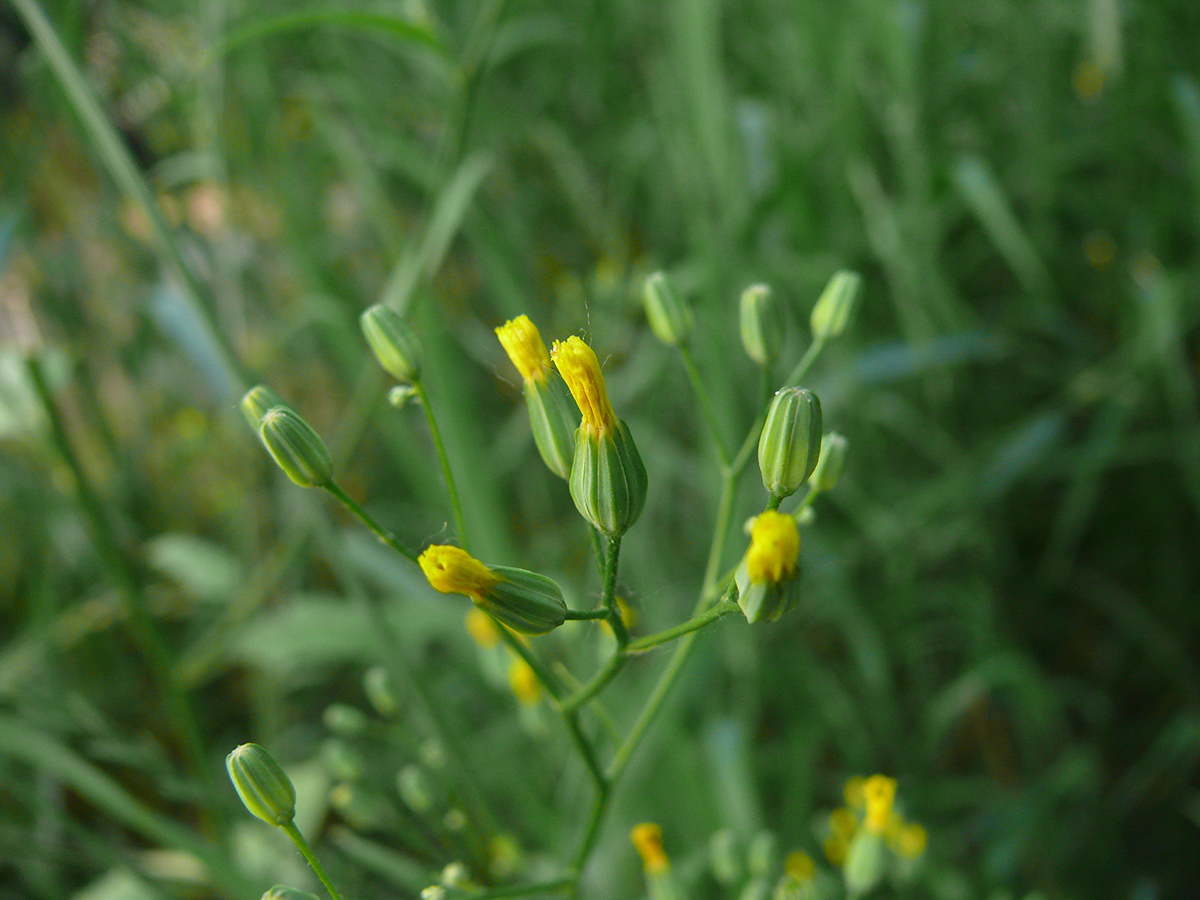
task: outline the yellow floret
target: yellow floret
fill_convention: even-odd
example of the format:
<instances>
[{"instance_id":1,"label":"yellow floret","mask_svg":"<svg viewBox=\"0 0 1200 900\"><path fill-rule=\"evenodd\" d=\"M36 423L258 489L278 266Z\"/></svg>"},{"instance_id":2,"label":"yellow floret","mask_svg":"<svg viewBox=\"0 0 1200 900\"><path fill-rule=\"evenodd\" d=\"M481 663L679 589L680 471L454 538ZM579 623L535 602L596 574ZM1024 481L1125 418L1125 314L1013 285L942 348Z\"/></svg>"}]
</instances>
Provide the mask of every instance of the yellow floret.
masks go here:
<instances>
[{"instance_id":1,"label":"yellow floret","mask_svg":"<svg viewBox=\"0 0 1200 900\"><path fill-rule=\"evenodd\" d=\"M482 602L487 591L500 580L485 565L460 548L450 545L430 545L417 560L432 587L443 593L456 593L465 595L477 602Z\"/></svg>"},{"instance_id":2,"label":"yellow floret","mask_svg":"<svg viewBox=\"0 0 1200 900\"><path fill-rule=\"evenodd\" d=\"M794 517L768 509L754 520L751 532L751 545L746 555L747 573L752 583L778 582L795 572L799 551L800 538Z\"/></svg>"},{"instance_id":3,"label":"yellow floret","mask_svg":"<svg viewBox=\"0 0 1200 900\"><path fill-rule=\"evenodd\" d=\"M630 838L642 859L645 871L650 874L666 871L670 866L670 861L663 848L661 827L654 823L647 822L636 825L631 831Z\"/></svg>"},{"instance_id":4,"label":"yellow floret","mask_svg":"<svg viewBox=\"0 0 1200 900\"><path fill-rule=\"evenodd\" d=\"M525 314L496 327L495 331L505 351L522 376L527 381L535 380L544 383L551 363L550 356L537 328Z\"/></svg>"},{"instance_id":5,"label":"yellow floret","mask_svg":"<svg viewBox=\"0 0 1200 900\"><path fill-rule=\"evenodd\" d=\"M617 419L608 398L605 384L596 353L579 337L573 336L562 342L554 342L552 353L553 359L582 414L582 427L601 435L616 427Z\"/></svg>"}]
</instances>

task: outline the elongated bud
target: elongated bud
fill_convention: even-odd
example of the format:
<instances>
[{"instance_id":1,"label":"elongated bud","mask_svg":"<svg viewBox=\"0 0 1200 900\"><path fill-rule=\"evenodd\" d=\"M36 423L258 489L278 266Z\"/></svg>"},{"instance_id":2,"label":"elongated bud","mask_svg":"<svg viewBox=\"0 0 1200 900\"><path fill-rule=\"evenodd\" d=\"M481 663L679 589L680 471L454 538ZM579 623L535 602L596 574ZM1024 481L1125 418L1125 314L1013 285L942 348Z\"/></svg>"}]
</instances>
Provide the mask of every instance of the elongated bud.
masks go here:
<instances>
[{"instance_id":1,"label":"elongated bud","mask_svg":"<svg viewBox=\"0 0 1200 900\"><path fill-rule=\"evenodd\" d=\"M253 429L257 429L266 413L271 409L277 407L286 407L287 405L277 393L265 385L257 385L245 394L240 403L241 409L247 421Z\"/></svg>"},{"instance_id":2,"label":"elongated bud","mask_svg":"<svg viewBox=\"0 0 1200 900\"><path fill-rule=\"evenodd\" d=\"M540 456L547 467L555 474L564 479L569 479L574 455L574 432L576 428L575 410L566 385L558 375L551 372L541 381L528 380L523 384L531 430Z\"/></svg>"},{"instance_id":3,"label":"elongated bud","mask_svg":"<svg viewBox=\"0 0 1200 900\"><path fill-rule=\"evenodd\" d=\"M863 828L858 831L850 841L843 867L843 877L849 896L858 896L871 890L882 880L887 871L889 860L888 852L882 834Z\"/></svg>"},{"instance_id":4,"label":"elongated bud","mask_svg":"<svg viewBox=\"0 0 1200 900\"><path fill-rule=\"evenodd\" d=\"M814 340L824 340L837 337L844 331L861 288L861 277L856 273L842 269L833 275L813 308L810 318L811 327Z\"/></svg>"},{"instance_id":5,"label":"elongated bud","mask_svg":"<svg viewBox=\"0 0 1200 900\"><path fill-rule=\"evenodd\" d=\"M694 326L694 317L690 308L679 297L667 279L665 273L659 271L651 274L645 281L643 291L643 301L649 323L653 332L658 339L669 346L679 346L684 342Z\"/></svg>"},{"instance_id":6,"label":"elongated bud","mask_svg":"<svg viewBox=\"0 0 1200 900\"><path fill-rule=\"evenodd\" d=\"M741 341L748 356L760 366L767 366L776 359L782 345L785 329L785 321L782 308L774 299L770 288L762 283L748 286L741 294L739 304L739 321Z\"/></svg>"},{"instance_id":7,"label":"elongated bud","mask_svg":"<svg viewBox=\"0 0 1200 900\"><path fill-rule=\"evenodd\" d=\"M823 436L818 461L808 481L818 491L831 491L836 485L844 468L848 444L845 437L833 431Z\"/></svg>"},{"instance_id":8,"label":"elongated bud","mask_svg":"<svg viewBox=\"0 0 1200 900\"><path fill-rule=\"evenodd\" d=\"M229 776L240 798L249 812L269 824L282 827L294 818L296 796L294 786L284 771L262 746L252 743L239 746L226 757L226 765Z\"/></svg>"},{"instance_id":9,"label":"elongated bud","mask_svg":"<svg viewBox=\"0 0 1200 900\"><path fill-rule=\"evenodd\" d=\"M364 673L363 680L364 693L371 704L380 715L387 717L395 715L399 708L399 704L393 690L386 670L380 666L376 666L369 669Z\"/></svg>"},{"instance_id":10,"label":"elongated bud","mask_svg":"<svg viewBox=\"0 0 1200 900\"><path fill-rule=\"evenodd\" d=\"M751 529L751 544L735 573L735 581L738 591L738 602L748 622L775 621L796 604L799 598L799 554L800 538L794 518L773 510L767 510L754 519Z\"/></svg>"},{"instance_id":11,"label":"elongated bud","mask_svg":"<svg viewBox=\"0 0 1200 900\"><path fill-rule=\"evenodd\" d=\"M332 463L330 455L322 439L295 411L288 407L274 407L266 412L262 418L259 428L260 439L282 470L297 484L303 487L320 487L332 484Z\"/></svg>"},{"instance_id":12,"label":"elongated bud","mask_svg":"<svg viewBox=\"0 0 1200 900\"><path fill-rule=\"evenodd\" d=\"M427 778L424 773L419 767L410 764L401 769L397 776L397 788L402 800L412 811L420 814L427 812L432 808L434 803L433 794Z\"/></svg>"},{"instance_id":13,"label":"elongated bud","mask_svg":"<svg viewBox=\"0 0 1200 900\"><path fill-rule=\"evenodd\" d=\"M819 399L810 390L790 387L782 389L776 393L771 404L760 436L758 458L764 486L774 495L784 497L791 495L804 483L815 467L820 454L822 417Z\"/></svg>"},{"instance_id":14,"label":"elongated bud","mask_svg":"<svg viewBox=\"0 0 1200 900\"><path fill-rule=\"evenodd\" d=\"M565 619L566 607L560 588L549 578L526 570L504 567L488 567L459 548L448 545L431 545L417 559L430 584L439 592L465 594L479 607L513 630L527 634L543 634L561 625Z\"/></svg>"},{"instance_id":15,"label":"elongated bud","mask_svg":"<svg viewBox=\"0 0 1200 900\"><path fill-rule=\"evenodd\" d=\"M710 868L715 879L724 886L729 887L741 880L743 867L741 854L736 835L731 828L721 828L711 836L709 844L709 856Z\"/></svg>"},{"instance_id":16,"label":"elongated bud","mask_svg":"<svg viewBox=\"0 0 1200 900\"><path fill-rule=\"evenodd\" d=\"M383 304L376 304L365 311L360 318L360 325L366 339L382 368L398 380L404 382L414 382L419 379L421 356L420 342L411 328L396 311Z\"/></svg>"},{"instance_id":17,"label":"elongated bud","mask_svg":"<svg viewBox=\"0 0 1200 900\"><path fill-rule=\"evenodd\" d=\"M318 900L316 895L306 892L281 884L277 884L263 894L261 900Z\"/></svg>"},{"instance_id":18,"label":"elongated bud","mask_svg":"<svg viewBox=\"0 0 1200 900\"><path fill-rule=\"evenodd\" d=\"M323 713L323 722L328 729L335 734L345 737L352 737L361 734L369 726L369 720L366 714L356 707L341 703L334 703L326 707Z\"/></svg>"}]
</instances>

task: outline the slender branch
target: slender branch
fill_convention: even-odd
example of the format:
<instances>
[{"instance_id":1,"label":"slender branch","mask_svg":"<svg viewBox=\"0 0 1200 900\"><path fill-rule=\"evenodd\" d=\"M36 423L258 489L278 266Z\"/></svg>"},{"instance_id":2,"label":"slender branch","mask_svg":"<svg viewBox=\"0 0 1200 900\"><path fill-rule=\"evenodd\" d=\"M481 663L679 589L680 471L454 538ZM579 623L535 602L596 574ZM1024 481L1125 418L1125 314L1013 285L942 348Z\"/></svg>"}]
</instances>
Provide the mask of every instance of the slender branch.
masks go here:
<instances>
[{"instance_id":1,"label":"slender branch","mask_svg":"<svg viewBox=\"0 0 1200 900\"><path fill-rule=\"evenodd\" d=\"M288 821L281 826L299 850L324 886L334 900L342 900L341 896L329 879L325 871L306 840L292 821Z\"/></svg>"},{"instance_id":2,"label":"slender branch","mask_svg":"<svg viewBox=\"0 0 1200 900\"><path fill-rule=\"evenodd\" d=\"M337 499L363 524L383 543L402 555L413 563L417 563L417 554L413 551L399 542L395 535L385 529L356 502L338 486L332 482L324 488Z\"/></svg>"},{"instance_id":3,"label":"slender branch","mask_svg":"<svg viewBox=\"0 0 1200 900\"><path fill-rule=\"evenodd\" d=\"M628 653L637 653L646 651L676 639L706 626L740 608L736 602L726 599L711 607L704 612L676 626L631 642L626 649Z\"/></svg>"},{"instance_id":4,"label":"slender branch","mask_svg":"<svg viewBox=\"0 0 1200 900\"><path fill-rule=\"evenodd\" d=\"M562 702L561 706L566 712L574 711L597 695L611 681L624 665L627 659L627 655L624 649L619 649L612 656L603 668L594 676L590 682L573 695Z\"/></svg>"},{"instance_id":5,"label":"slender branch","mask_svg":"<svg viewBox=\"0 0 1200 900\"><path fill-rule=\"evenodd\" d=\"M565 619L569 621L576 620L602 620L610 618L610 613L605 607L592 610L572 610L568 609L565 614Z\"/></svg>"},{"instance_id":6,"label":"slender branch","mask_svg":"<svg viewBox=\"0 0 1200 900\"><path fill-rule=\"evenodd\" d=\"M815 339L784 383L788 386L797 386L819 355L824 346L824 339Z\"/></svg>"},{"instance_id":7,"label":"slender branch","mask_svg":"<svg viewBox=\"0 0 1200 900\"><path fill-rule=\"evenodd\" d=\"M602 604L608 615L609 623L617 640L618 648L622 648L629 642L629 636L617 605L615 592L616 578L621 540L620 536L609 537L608 550L605 562L604 581L602 592Z\"/></svg>"},{"instance_id":8,"label":"slender branch","mask_svg":"<svg viewBox=\"0 0 1200 900\"><path fill-rule=\"evenodd\" d=\"M424 411L443 473L456 525L456 529L463 548L469 550L469 543L462 509L456 485L438 426L422 381L418 380L413 382L417 396Z\"/></svg>"},{"instance_id":9,"label":"slender branch","mask_svg":"<svg viewBox=\"0 0 1200 900\"><path fill-rule=\"evenodd\" d=\"M708 394L689 348L685 344L678 347L687 373L700 406L702 415L715 447L720 464L723 468L729 465L729 455Z\"/></svg>"}]
</instances>

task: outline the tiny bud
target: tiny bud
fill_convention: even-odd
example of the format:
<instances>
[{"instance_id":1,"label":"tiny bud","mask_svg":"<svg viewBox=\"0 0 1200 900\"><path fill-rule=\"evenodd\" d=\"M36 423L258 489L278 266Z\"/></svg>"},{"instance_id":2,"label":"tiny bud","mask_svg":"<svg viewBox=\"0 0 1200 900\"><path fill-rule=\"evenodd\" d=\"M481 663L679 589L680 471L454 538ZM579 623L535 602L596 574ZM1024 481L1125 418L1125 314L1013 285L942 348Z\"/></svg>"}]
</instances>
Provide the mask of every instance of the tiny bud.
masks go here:
<instances>
[{"instance_id":1,"label":"tiny bud","mask_svg":"<svg viewBox=\"0 0 1200 900\"><path fill-rule=\"evenodd\" d=\"M857 273L841 270L834 274L819 298L812 311L810 321L813 336L815 340L824 340L838 336L844 331L861 287L861 278Z\"/></svg>"},{"instance_id":2,"label":"tiny bud","mask_svg":"<svg viewBox=\"0 0 1200 900\"><path fill-rule=\"evenodd\" d=\"M398 702L391 688L386 670L380 666L375 666L365 672L363 678L363 688L368 700L379 714L386 717L390 717L398 711Z\"/></svg>"},{"instance_id":3,"label":"tiny bud","mask_svg":"<svg viewBox=\"0 0 1200 900\"><path fill-rule=\"evenodd\" d=\"M727 887L739 882L742 877L742 862L735 833L730 828L722 828L711 836L709 846L709 855L710 867L714 877L719 883Z\"/></svg>"},{"instance_id":4,"label":"tiny bud","mask_svg":"<svg viewBox=\"0 0 1200 900\"><path fill-rule=\"evenodd\" d=\"M253 429L257 429L264 415L271 409L277 407L286 407L287 405L277 393L265 385L258 385L248 391L243 397L240 403L240 407L247 421Z\"/></svg>"},{"instance_id":5,"label":"tiny bud","mask_svg":"<svg viewBox=\"0 0 1200 900\"><path fill-rule=\"evenodd\" d=\"M341 736L351 736L358 735L366 729L369 721L365 713L355 707L341 703L333 703L324 709L323 718L324 724L332 732Z\"/></svg>"},{"instance_id":6,"label":"tiny bud","mask_svg":"<svg viewBox=\"0 0 1200 900\"><path fill-rule=\"evenodd\" d=\"M272 825L283 826L294 818L296 796L294 786L282 768L260 744L248 743L238 747L226 757L226 765L229 776L241 800L251 814Z\"/></svg>"},{"instance_id":7,"label":"tiny bud","mask_svg":"<svg viewBox=\"0 0 1200 900\"><path fill-rule=\"evenodd\" d=\"M388 403L395 408L400 409L407 405L418 396L416 388L410 384L406 384L394 386L390 389L387 396Z\"/></svg>"},{"instance_id":8,"label":"tiny bud","mask_svg":"<svg viewBox=\"0 0 1200 900\"><path fill-rule=\"evenodd\" d=\"M281 884L277 884L263 894L261 900L318 900L316 895L306 892Z\"/></svg>"},{"instance_id":9,"label":"tiny bud","mask_svg":"<svg viewBox=\"0 0 1200 900\"><path fill-rule=\"evenodd\" d=\"M447 892L444 887L437 885L433 885L423 889L420 893L420 900L447 900Z\"/></svg>"},{"instance_id":10,"label":"tiny bud","mask_svg":"<svg viewBox=\"0 0 1200 900\"><path fill-rule=\"evenodd\" d=\"M365 311L360 318L361 329L375 356L384 370L401 382L413 382L419 378L420 370L421 348L415 333L396 311L383 304L376 304Z\"/></svg>"},{"instance_id":11,"label":"tiny bud","mask_svg":"<svg viewBox=\"0 0 1200 900\"><path fill-rule=\"evenodd\" d=\"M816 395L806 389L787 387L777 392L768 411L759 442L758 456L764 487L775 496L784 497L791 495L808 479L816 465L820 453L822 418L821 405Z\"/></svg>"},{"instance_id":12,"label":"tiny bud","mask_svg":"<svg viewBox=\"0 0 1200 900\"><path fill-rule=\"evenodd\" d=\"M291 480L303 487L327 486L332 483L332 463L330 455L320 436L296 413L288 407L273 407L263 417L259 427L260 439L280 467Z\"/></svg>"},{"instance_id":13,"label":"tiny bud","mask_svg":"<svg viewBox=\"0 0 1200 900\"><path fill-rule=\"evenodd\" d=\"M460 861L454 861L444 867L441 874L441 882L444 887L452 889L467 889L473 887L469 872L465 864Z\"/></svg>"},{"instance_id":14,"label":"tiny bud","mask_svg":"<svg viewBox=\"0 0 1200 900\"><path fill-rule=\"evenodd\" d=\"M323 767L330 776L341 781L357 781L362 777L364 766L363 756L340 739L328 739L321 745L320 758Z\"/></svg>"},{"instance_id":15,"label":"tiny bud","mask_svg":"<svg viewBox=\"0 0 1200 900\"><path fill-rule=\"evenodd\" d=\"M782 308L774 299L770 288L762 283L748 286L741 294L739 306L739 321L741 341L748 356L760 366L767 366L776 359L782 345L785 328L785 321Z\"/></svg>"},{"instance_id":16,"label":"tiny bud","mask_svg":"<svg viewBox=\"0 0 1200 900\"><path fill-rule=\"evenodd\" d=\"M658 339L669 346L677 346L683 343L694 326L694 317L689 307L677 295L663 272L659 271L651 274L645 281L643 291L643 301L649 323L653 332Z\"/></svg>"},{"instance_id":17,"label":"tiny bud","mask_svg":"<svg viewBox=\"0 0 1200 900\"><path fill-rule=\"evenodd\" d=\"M810 484L816 489L822 491L830 491L835 487L844 468L848 443L845 437L835 432L830 432L823 437L818 461L809 479Z\"/></svg>"},{"instance_id":18,"label":"tiny bud","mask_svg":"<svg viewBox=\"0 0 1200 900\"><path fill-rule=\"evenodd\" d=\"M772 831L762 830L755 834L750 843L747 854L747 864L749 872L752 876L764 877L772 871L778 852L778 839Z\"/></svg>"}]
</instances>

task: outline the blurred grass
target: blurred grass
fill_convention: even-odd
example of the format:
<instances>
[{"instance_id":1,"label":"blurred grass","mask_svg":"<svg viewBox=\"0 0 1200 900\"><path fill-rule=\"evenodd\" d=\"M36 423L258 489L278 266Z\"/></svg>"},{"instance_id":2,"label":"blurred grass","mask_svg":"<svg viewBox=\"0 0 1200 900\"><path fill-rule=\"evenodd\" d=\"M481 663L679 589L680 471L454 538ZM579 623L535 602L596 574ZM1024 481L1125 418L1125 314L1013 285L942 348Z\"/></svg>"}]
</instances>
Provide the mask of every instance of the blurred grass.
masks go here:
<instances>
[{"instance_id":1,"label":"blurred grass","mask_svg":"<svg viewBox=\"0 0 1200 900\"><path fill-rule=\"evenodd\" d=\"M766 281L790 304L789 361L805 350L807 309L835 268L857 268L868 285L850 339L830 346L811 378L830 425L850 436L851 467L805 537L805 607L771 629L718 625L620 790L586 889L595 896L633 893L627 825L654 817L682 856L720 826L775 828L785 845L815 848L813 816L837 802L844 777L881 769L897 776L911 816L930 827L929 895L1184 896L1197 871L1200 437L1197 398L1200 310L1200 14L1185 0L1123 8L1108 2L988 4L676 0L662 4L441 3L355 6L152 2L44 3L51 32L29 28L29 0L0 6L0 323L0 503L0 699L9 729L0 763L0 896L66 897L128 866L160 897L188 892L139 856L146 843L191 851L200 839L247 863L247 832L230 829L231 791L214 821L126 629L128 612L88 530L78 484L55 449L21 366L21 353L42 354L67 433L195 707L211 770L241 740L269 743L288 764L315 760L325 737L319 714L332 701L363 703L360 673L382 657L359 593L387 599L408 664L422 672L503 820L537 859L566 854L584 785L555 736L514 728L517 710L485 677L457 621L462 610L361 545L351 521L277 476L233 407L239 380L269 382L331 441L346 489L411 544L443 536L450 516L421 416L381 404L384 386L357 333L356 314L381 298L409 310L430 348L430 383L481 558L542 569L590 598L588 538L556 481L535 464L515 383L490 330L524 311L552 338L581 330L593 340L651 472L649 507L623 549L622 586L650 631L684 616L699 576L718 484L682 371L646 331L635 295L643 273L666 265L697 308L696 360L730 436L749 426L758 385L736 342L734 298L748 282ZM449 833L427 834L444 858L378 824L358 829L401 859L349 838L350 811L325 812L326 855L366 893L474 851ZM433 725L414 711L415 726L368 750L379 782L417 759ZM651 654L614 685L608 705L620 716L652 681L664 657ZM563 642L554 651L586 673L585 651ZM752 482L739 498L738 522L760 498ZM144 831L162 819L187 832Z\"/></svg>"}]
</instances>

